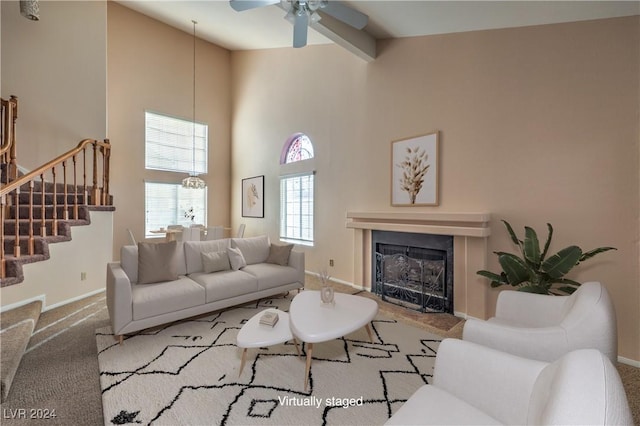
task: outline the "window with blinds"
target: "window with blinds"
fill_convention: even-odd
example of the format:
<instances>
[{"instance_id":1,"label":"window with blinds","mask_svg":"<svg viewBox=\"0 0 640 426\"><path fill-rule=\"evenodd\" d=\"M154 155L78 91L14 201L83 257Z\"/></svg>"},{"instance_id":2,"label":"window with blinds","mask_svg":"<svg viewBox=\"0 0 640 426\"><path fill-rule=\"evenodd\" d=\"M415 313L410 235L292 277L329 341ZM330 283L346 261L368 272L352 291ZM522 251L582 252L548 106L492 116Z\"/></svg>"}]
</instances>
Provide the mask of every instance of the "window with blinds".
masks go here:
<instances>
[{"instance_id":1,"label":"window with blinds","mask_svg":"<svg viewBox=\"0 0 640 426\"><path fill-rule=\"evenodd\" d=\"M314 240L314 177L313 173L301 175L288 177L284 176L280 178L280 197L281 201L280 210L280 228L281 232L280 239L310 245Z\"/></svg>"},{"instance_id":2,"label":"window with blinds","mask_svg":"<svg viewBox=\"0 0 640 426\"><path fill-rule=\"evenodd\" d=\"M146 111L145 116L145 168L149 169L187 173L206 174L208 167L207 161L208 133L208 125L181 119Z\"/></svg>"},{"instance_id":3,"label":"window with blinds","mask_svg":"<svg viewBox=\"0 0 640 426\"><path fill-rule=\"evenodd\" d=\"M181 225L188 227L193 224L207 224L207 218L206 216L207 194L206 188L202 189L184 189L181 184L154 182L145 182L145 210L146 214L145 233L145 238L157 237L157 234L153 234L149 231L165 228L169 225Z\"/></svg>"}]
</instances>

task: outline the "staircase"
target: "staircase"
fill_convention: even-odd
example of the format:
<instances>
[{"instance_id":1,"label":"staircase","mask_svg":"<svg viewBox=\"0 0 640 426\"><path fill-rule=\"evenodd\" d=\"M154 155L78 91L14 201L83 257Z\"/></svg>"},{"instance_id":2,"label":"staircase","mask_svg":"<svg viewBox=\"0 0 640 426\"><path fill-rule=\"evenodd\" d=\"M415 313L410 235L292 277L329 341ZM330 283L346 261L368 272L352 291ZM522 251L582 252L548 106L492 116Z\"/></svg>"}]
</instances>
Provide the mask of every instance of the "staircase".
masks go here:
<instances>
[{"instance_id":1,"label":"staircase","mask_svg":"<svg viewBox=\"0 0 640 426\"><path fill-rule=\"evenodd\" d=\"M108 140L100 141L86 138L74 148L26 174L18 173L15 125L18 111L18 99L14 95L8 100L2 99L2 108L0 158L0 231L0 287L18 284L24 280L23 265L49 259L49 244L71 240L71 227L90 224L90 210L114 210L112 198L109 194L109 163L111 146Z\"/></svg>"},{"instance_id":2,"label":"staircase","mask_svg":"<svg viewBox=\"0 0 640 426\"><path fill-rule=\"evenodd\" d=\"M36 301L30 303L3 313L0 316L0 322L1 326L0 335L2 342L0 349L0 401L4 402L8 395L12 383L26 349L28 345L41 313L42 305L42 301Z\"/></svg>"}]
</instances>

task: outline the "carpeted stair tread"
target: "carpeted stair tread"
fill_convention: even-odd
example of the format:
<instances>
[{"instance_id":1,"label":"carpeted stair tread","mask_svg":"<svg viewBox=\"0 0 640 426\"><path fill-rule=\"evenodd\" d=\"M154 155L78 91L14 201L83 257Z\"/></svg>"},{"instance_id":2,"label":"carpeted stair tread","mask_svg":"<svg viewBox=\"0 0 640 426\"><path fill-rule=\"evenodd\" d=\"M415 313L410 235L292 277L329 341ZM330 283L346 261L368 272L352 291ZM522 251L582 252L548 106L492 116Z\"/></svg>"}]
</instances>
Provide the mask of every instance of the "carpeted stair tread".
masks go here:
<instances>
[{"instance_id":1,"label":"carpeted stair tread","mask_svg":"<svg viewBox=\"0 0 640 426\"><path fill-rule=\"evenodd\" d=\"M5 401L9 393L11 385L31 337L39 318L42 306L42 301L35 301L15 309L0 314L0 320L1 328L0 335L2 340L2 344L0 348L0 377L1 397L3 403Z\"/></svg>"}]
</instances>

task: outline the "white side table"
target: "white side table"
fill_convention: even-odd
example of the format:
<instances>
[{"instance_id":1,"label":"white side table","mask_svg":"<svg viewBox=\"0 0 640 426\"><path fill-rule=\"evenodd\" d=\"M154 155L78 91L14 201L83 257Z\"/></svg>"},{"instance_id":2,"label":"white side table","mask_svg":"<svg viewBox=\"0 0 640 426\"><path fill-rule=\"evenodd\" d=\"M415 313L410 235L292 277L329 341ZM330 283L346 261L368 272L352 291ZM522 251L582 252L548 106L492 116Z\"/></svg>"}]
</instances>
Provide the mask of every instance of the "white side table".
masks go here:
<instances>
[{"instance_id":1,"label":"white side table","mask_svg":"<svg viewBox=\"0 0 640 426\"><path fill-rule=\"evenodd\" d=\"M298 344L291 332L289 321L289 314L274 308L270 308L259 312L243 325L237 336L237 346L243 349L239 373L239 377L243 370L246 360L247 348L254 348L265 347L283 343L293 339L299 358L300 352ZM278 314L279 320L273 327L268 325L260 324L260 318L266 311L272 311Z\"/></svg>"},{"instance_id":2,"label":"white side table","mask_svg":"<svg viewBox=\"0 0 640 426\"><path fill-rule=\"evenodd\" d=\"M311 364L313 344L327 341L342 337L365 326L371 342L373 343L373 336L370 324L378 312L378 304L373 300L361 296L339 293L335 293L335 304L326 304L322 303L319 291L305 290L295 296L290 305L291 321L291 327L293 334L307 344L307 351L304 385L305 391L307 390L308 380Z\"/></svg>"}]
</instances>

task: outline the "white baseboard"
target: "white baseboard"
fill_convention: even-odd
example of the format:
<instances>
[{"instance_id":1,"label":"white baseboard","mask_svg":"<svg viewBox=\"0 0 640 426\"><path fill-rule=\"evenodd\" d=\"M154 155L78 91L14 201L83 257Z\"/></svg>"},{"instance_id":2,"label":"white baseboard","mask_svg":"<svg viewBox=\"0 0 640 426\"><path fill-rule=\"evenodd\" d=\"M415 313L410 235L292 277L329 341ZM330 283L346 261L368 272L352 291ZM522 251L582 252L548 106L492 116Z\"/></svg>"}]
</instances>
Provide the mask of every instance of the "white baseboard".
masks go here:
<instances>
[{"instance_id":1,"label":"white baseboard","mask_svg":"<svg viewBox=\"0 0 640 426\"><path fill-rule=\"evenodd\" d=\"M367 290L363 287L356 284L332 277L330 277L329 280L340 284L346 285L359 290ZM318 277L319 277L319 273L309 271L305 270L305 273L311 275Z\"/></svg>"},{"instance_id":2,"label":"white baseboard","mask_svg":"<svg viewBox=\"0 0 640 426\"><path fill-rule=\"evenodd\" d=\"M640 368L640 361L629 359L624 357L618 356L617 361L618 359L618 362L623 364L638 368Z\"/></svg>"},{"instance_id":3,"label":"white baseboard","mask_svg":"<svg viewBox=\"0 0 640 426\"><path fill-rule=\"evenodd\" d=\"M94 290L94 291L69 299L59 302L55 304L49 305L43 308L42 312L46 312L46 311L60 307L68 304L100 293L105 292L105 291L104 287L103 289Z\"/></svg>"},{"instance_id":4,"label":"white baseboard","mask_svg":"<svg viewBox=\"0 0 640 426\"><path fill-rule=\"evenodd\" d=\"M37 301L41 301L43 308L46 304L46 296L43 294L27 299L8 305L6 305L0 308L0 312L3 312L11 310L25 305L32 302Z\"/></svg>"}]
</instances>

